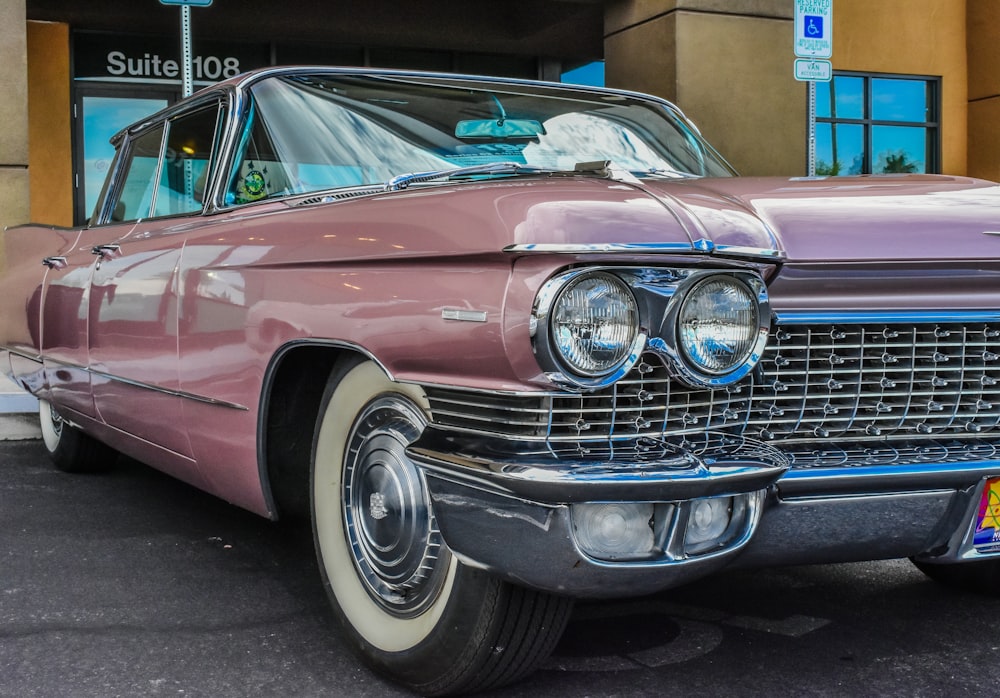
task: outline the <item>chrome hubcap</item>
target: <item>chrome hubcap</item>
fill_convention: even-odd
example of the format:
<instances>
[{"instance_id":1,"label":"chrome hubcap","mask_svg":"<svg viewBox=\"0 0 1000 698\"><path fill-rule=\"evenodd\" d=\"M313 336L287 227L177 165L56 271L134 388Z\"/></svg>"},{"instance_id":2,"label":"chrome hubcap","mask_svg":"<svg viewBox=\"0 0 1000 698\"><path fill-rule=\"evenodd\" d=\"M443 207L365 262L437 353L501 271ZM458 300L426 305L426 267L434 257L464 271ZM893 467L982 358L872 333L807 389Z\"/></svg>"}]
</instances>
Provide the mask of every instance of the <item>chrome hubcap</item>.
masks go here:
<instances>
[{"instance_id":1,"label":"chrome hubcap","mask_svg":"<svg viewBox=\"0 0 1000 698\"><path fill-rule=\"evenodd\" d=\"M61 438L62 433L64 426L64 422L60 415L50 405L49 409L51 424L51 426L53 433L57 439Z\"/></svg>"},{"instance_id":2,"label":"chrome hubcap","mask_svg":"<svg viewBox=\"0 0 1000 698\"><path fill-rule=\"evenodd\" d=\"M407 457L404 449L420 435L426 423L420 411L408 401L398 396L387 395L374 399L360 414L349 437L344 470L343 516L351 554L356 568L370 595L386 610L399 617L411 617L419 614L435 599L443 583L448 553L444 548L430 507L425 483L419 470Z\"/></svg>"}]
</instances>

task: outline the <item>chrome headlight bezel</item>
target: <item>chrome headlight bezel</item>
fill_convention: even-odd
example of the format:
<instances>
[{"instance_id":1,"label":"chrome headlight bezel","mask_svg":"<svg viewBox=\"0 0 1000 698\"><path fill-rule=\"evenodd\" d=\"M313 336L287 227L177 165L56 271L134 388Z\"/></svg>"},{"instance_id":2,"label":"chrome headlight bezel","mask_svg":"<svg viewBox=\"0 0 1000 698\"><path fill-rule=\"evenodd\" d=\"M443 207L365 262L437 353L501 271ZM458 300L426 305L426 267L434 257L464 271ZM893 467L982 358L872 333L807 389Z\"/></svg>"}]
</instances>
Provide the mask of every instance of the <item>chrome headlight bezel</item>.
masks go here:
<instances>
[{"instance_id":1,"label":"chrome headlight bezel","mask_svg":"<svg viewBox=\"0 0 1000 698\"><path fill-rule=\"evenodd\" d=\"M596 266L574 269L557 274L544 283L535 298L529 329L535 355L547 379L566 389L575 390L593 390L610 386L626 375L638 362L643 352L649 351L661 356L672 377L690 387L715 389L736 383L753 371L763 354L770 331L771 313L766 287L760 275L753 270L721 268ZM588 373L574 366L561 355L551 329L553 309L564 291L582 279L602 276L614 279L632 294L638 314L638 325L628 351L620 360L605 370ZM698 363L684 347L679 325L685 305L702 289L713 282L730 284L755 304L755 316L746 329L747 342L734 361L720 368L707 367Z\"/></svg>"},{"instance_id":2,"label":"chrome headlight bezel","mask_svg":"<svg viewBox=\"0 0 1000 698\"><path fill-rule=\"evenodd\" d=\"M715 388L730 385L746 377L757 365L766 346L770 330L770 307L766 287L762 279L754 273L741 271L701 270L690 275L678 287L669 304L658 336L650 341L650 348L667 358L675 376L692 387L705 388ZM732 361L721 367L711 367L696 359L693 351L686 347L682 327L684 313L698 293L715 282L729 285L754 303L755 311L745 329L747 335L745 346L735 354Z\"/></svg>"},{"instance_id":3,"label":"chrome headlight bezel","mask_svg":"<svg viewBox=\"0 0 1000 698\"><path fill-rule=\"evenodd\" d=\"M627 281L606 269L585 268L573 270L557 275L544 284L536 298L531 321L531 331L536 355L548 378L557 383L573 388L594 389L610 385L622 377L634 366L646 344L646 334L641 330L640 307L633 290ZM556 324L562 310L561 303L567 300L572 291L589 282L602 283L627 307L628 317L620 317L620 324L625 325L622 337L611 351L611 358L597 361L590 367L572 357L565 347L567 340Z\"/></svg>"}]
</instances>

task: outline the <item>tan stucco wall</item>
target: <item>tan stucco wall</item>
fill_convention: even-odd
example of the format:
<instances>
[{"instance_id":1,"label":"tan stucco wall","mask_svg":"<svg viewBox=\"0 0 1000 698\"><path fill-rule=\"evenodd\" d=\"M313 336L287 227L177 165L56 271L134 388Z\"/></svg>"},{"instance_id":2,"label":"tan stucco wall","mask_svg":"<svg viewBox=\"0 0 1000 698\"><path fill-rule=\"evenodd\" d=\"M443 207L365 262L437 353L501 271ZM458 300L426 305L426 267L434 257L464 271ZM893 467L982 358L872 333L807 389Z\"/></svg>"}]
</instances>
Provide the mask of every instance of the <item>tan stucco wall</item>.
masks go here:
<instances>
[{"instance_id":1,"label":"tan stucco wall","mask_svg":"<svg viewBox=\"0 0 1000 698\"><path fill-rule=\"evenodd\" d=\"M70 86L69 27L65 23L27 22L27 46L29 71L28 84L29 141L31 201L30 214L32 222L69 226L73 225L73 188Z\"/></svg>"},{"instance_id":2,"label":"tan stucco wall","mask_svg":"<svg viewBox=\"0 0 1000 698\"><path fill-rule=\"evenodd\" d=\"M0 94L3 98L0 102L0 168L0 228L25 222L29 219L28 148L26 41L25 32L25 0L0 0ZM0 245L0 271L4 268L3 249Z\"/></svg>"},{"instance_id":3,"label":"tan stucco wall","mask_svg":"<svg viewBox=\"0 0 1000 698\"><path fill-rule=\"evenodd\" d=\"M743 175L802 175L806 168L807 101L805 84L793 80L793 0L619 0L608 5L604 24L607 85L646 91L674 100ZM839 70L942 76L942 171L961 175L967 171L968 113L966 38L966 0L834 0L833 69ZM999 0L968 0L983 5L982 14L1000 8ZM997 111L983 105L983 122ZM989 50L998 50L995 36Z\"/></svg>"},{"instance_id":4,"label":"tan stucco wall","mask_svg":"<svg viewBox=\"0 0 1000 698\"><path fill-rule=\"evenodd\" d=\"M835 70L844 70L937 76L941 76L941 171L950 174L965 174L967 170L967 122L968 100L966 40L966 0L834 0L833 62ZM988 0L996 7L1000 7L996 0Z\"/></svg>"},{"instance_id":5,"label":"tan stucco wall","mask_svg":"<svg viewBox=\"0 0 1000 698\"><path fill-rule=\"evenodd\" d=\"M968 10L967 18L969 93L968 127L969 131L968 156L968 174L993 180L1000 181L1000 99L1000 3L995 0L967 0Z\"/></svg>"}]
</instances>

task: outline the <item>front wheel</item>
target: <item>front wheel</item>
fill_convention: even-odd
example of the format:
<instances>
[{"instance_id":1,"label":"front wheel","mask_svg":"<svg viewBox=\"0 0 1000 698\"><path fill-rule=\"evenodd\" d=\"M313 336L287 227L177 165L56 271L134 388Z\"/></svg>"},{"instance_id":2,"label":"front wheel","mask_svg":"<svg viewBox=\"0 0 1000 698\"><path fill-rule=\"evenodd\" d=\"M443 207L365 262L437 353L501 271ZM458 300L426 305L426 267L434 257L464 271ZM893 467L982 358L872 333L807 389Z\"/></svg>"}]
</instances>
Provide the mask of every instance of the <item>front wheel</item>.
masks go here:
<instances>
[{"instance_id":1,"label":"front wheel","mask_svg":"<svg viewBox=\"0 0 1000 698\"><path fill-rule=\"evenodd\" d=\"M118 454L114 450L84 433L64 420L54 408L45 400L39 400L39 421L44 445L56 468L64 472L77 473L102 472L111 468Z\"/></svg>"},{"instance_id":2,"label":"front wheel","mask_svg":"<svg viewBox=\"0 0 1000 698\"><path fill-rule=\"evenodd\" d=\"M1000 595L1000 559L994 559L952 564L935 564L912 559L914 565L932 580L950 587L991 595Z\"/></svg>"},{"instance_id":3,"label":"front wheel","mask_svg":"<svg viewBox=\"0 0 1000 698\"><path fill-rule=\"evenodd\" d=\"M361 656L375 668L424 695L442 695L480 691L514 681L533 671L549 654L563 632L573 601L511 585L485 572L465 566L452 555L439 533L423 475L407 456L405 448L417 438L425 426L429 405L418 387L392 383L375 363L358 361L334 371L323 399L313 451L311 486L314 536L321 573L335 612Z\"/></svg>"}]
</instances>

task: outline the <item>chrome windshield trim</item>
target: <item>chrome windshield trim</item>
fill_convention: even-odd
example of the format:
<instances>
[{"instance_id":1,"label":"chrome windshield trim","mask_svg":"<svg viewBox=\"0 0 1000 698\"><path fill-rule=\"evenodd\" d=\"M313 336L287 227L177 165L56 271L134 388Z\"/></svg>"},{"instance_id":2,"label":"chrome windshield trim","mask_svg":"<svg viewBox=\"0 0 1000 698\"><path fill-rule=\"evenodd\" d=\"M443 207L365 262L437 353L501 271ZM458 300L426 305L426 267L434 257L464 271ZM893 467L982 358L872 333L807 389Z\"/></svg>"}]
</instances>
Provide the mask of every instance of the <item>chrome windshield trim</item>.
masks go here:
<instances>
[{"instance_id":1,"label":"chrome windshield trim","mask_svg":"<svg viewBox=\"0 0 1000 698\"><path fill-rule=\"evenodd\" d=\"M529 243L509 245L502 250L510 254L645 254L705 254L717 257L774 263L784 261L787 255L782 250L722 245L715 245L710 241L702 239L695 243L590 243L586 244L568 243Z\"/></svg>"},{"instance_id":2,"label":"chrome windshield trim","mask_svg":"<svg viewBox=\"0 0 1000 698\"><path fill-rule=\"evenodd\" d=\"M1000 311L865 311L853 313L834 312L776 312L776 322L780 325L823 324L905 323L921 324L932 323L979 322L1000 322Z\"/></svg>"}]
</instances>

